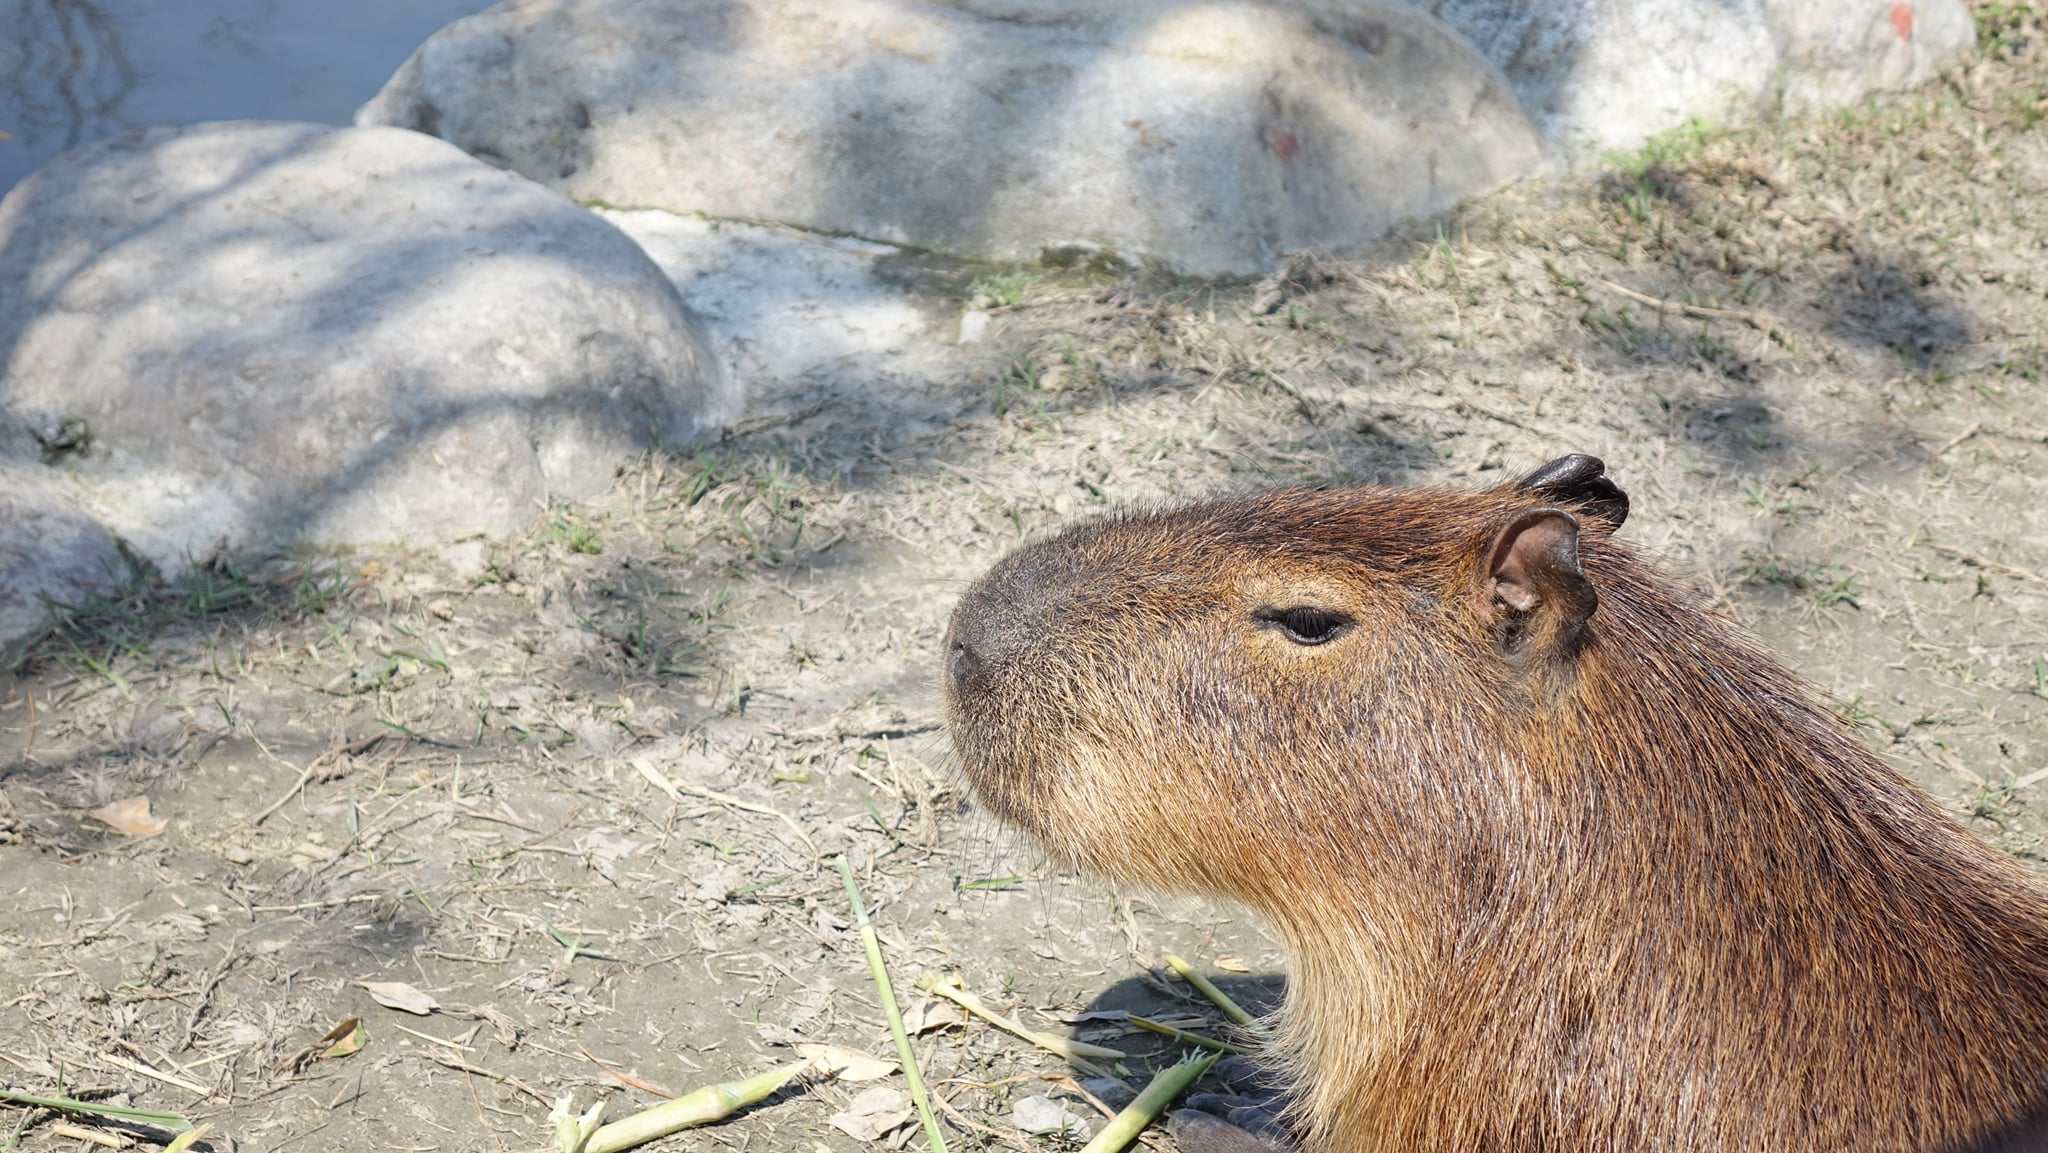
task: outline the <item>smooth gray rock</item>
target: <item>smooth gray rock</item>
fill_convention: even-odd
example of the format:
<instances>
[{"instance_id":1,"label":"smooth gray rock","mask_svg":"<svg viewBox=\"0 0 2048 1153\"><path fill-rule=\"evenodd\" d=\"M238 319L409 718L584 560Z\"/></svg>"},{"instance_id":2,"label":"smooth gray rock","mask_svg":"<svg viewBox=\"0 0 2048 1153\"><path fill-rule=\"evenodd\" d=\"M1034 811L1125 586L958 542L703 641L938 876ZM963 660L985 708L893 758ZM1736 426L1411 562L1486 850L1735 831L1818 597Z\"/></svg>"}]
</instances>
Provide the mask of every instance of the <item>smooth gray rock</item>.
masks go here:
<instances>
[{"instance_id":1,"label":"smooth gray rock","mask_svg":"<svg viewBox=\"0 0 2048 1153\"><path fill-rule=\"evenodd\" d=\"M52 608L81 605L93 596L110 594L132 578L130 566L111 535L92 517L47 488L34 468L0 464L0 651L40 632L52 622Z\"/></svg>"},{"instance_id":2,"label":"smooth gray rock","mask_svg":"<svg viewBox=\"0 0 2048 1153\"><path fill-rule=\"evenodd\" d=\"M79 503L166 574L215 555L386 541L414 542L520 531L547 498L597 492L623 459L653 443L685 444L735 417L740 399L718 375L676 290L632 240L570 201L426 136L392 129L243 122L133 132L68 153L28 178L0 203L0 406L26 427L58 430L66 445L54 461Z\"/></svg>"},{"instance_id":3,"label":"smooth gray rock","mask_svg":"<svg viewBox=\"0 0 2048 1153\"><path fill-rule=\"evenodd\" d=\"M1649 137L1696 120L1719 125L1770 115L1805 115L1851 105L1873 94L1901 90L1929 79L1974 42L1974 24L1962 0L1526 0L1417 0L1420 6L1462 33L1506 74L1529 113L1561 156L1576 162L1640 145Z\"/></svg>"},{"instance_id":4,"label":"smooth gray rock","mask_svg":"<svg viewBox=\"0 0 2048 1153\"><path fill-rule=\"evenodd\" d=\"M1401 0L961 0L948 4L884 0L512 0L436 33L356 119L428 131L588 202L784 224L968 256L1030 260L1067 247L1154 258L1191 274L1244 273L1269 267L1280 252L1307 247L1350 248L1531 170L1541 158L1539 138L1498 72L1458 37Z\"/></svg>"}]
</instances>

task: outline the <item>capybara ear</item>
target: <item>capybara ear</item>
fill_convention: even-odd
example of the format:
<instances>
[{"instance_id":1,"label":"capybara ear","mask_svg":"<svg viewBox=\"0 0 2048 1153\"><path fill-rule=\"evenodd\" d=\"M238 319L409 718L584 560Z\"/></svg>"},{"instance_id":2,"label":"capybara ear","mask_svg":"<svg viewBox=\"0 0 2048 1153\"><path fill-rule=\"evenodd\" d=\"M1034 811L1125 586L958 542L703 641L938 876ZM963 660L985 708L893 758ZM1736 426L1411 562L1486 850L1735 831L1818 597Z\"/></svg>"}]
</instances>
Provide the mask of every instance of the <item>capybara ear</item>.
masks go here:
<instances>
[{"instance_id":1,"label":"capybara ear","mask_svg":"<svg viewBox=\"0 0 2048 1153\"><path fill-rule=\"evenodd\" d=\"M1606 525L1610 530L1618 528L1625 522L1630 506L1629 497L1605 473L1603 460L1587 454L1572 454L1552 460L1515 484L1517 490L1537 492L1551 499L1574 506L1581 513Z\"/></svg>"},{"instance_id":2,"label":"capybara ear","mask_svg":"<svg viewBox=\"0 0 2048 1153\"><path fill-rule=\"evenodd\" d=\"M1486 572L1492 600L1502 625L1502 646L1517 657L1533 645L1559 656L1568 656L1598 604L1598 594L1579 565L1579 520L1561 509L1545 508L1519 514L1494 537Z\"/></svg>"}]
</instances>

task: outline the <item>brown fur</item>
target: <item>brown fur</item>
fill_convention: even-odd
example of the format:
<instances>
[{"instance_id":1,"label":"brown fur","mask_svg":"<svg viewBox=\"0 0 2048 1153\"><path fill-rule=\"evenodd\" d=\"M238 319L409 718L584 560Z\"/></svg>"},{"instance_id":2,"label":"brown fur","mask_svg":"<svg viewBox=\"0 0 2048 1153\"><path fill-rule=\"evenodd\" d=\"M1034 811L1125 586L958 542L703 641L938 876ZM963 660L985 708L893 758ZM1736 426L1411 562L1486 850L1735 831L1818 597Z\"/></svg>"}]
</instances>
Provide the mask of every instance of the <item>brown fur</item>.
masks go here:
<instances>
[{"instance_id":1,"label":"brown fur","mask_svg":"<svg viewBox=\"0 0 2048 1153\"><path fill-rule=\"evenodd\" d=\"M1858 743L1774 660L1609 533L1596 508L1509 486L1490 490L1289 491L1089 524L1006 558L964 597L948 640L947 713L961 762L986 804L1065 859L1147 887L1233 897L1269 917L1288 945L1293 969L1277 1054L1298 1078L1306 1147L1337 1152L1446 1150L1924 1151L2032 1147L2048 1080L2048 893L2027 872L1967 834ZM1495 592L1494 547L1506 527L1556 505L1578 513L1578 562L1599 600L1576 634L1555 603L1519 613ZM1254 615L1298 604L1338 610L1356 625L1328 643L1303 647Z\"/></svg>"}]
</instances>

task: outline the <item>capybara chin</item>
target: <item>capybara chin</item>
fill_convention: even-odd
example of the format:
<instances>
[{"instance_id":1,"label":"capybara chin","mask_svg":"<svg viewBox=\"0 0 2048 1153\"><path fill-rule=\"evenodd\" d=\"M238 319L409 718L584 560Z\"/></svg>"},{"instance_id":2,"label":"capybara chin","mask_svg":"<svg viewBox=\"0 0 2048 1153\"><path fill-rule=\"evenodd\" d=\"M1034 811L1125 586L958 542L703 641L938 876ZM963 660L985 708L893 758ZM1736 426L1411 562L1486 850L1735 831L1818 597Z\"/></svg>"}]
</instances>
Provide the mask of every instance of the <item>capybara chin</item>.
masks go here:
<instances>
[{"instance_id":1,"label":"capybara chin","mask_svg":"<svg viewBox=\"0 0 2048 1153\"><path fill-rule=\"evenodd\" d=\"M1846 1151L1890 1153L2048 1148L2048 890L2010 859L1978 842L1864 748L1772 657L1615 536L1629 505L1595 458L1572 455L1495 489L1293 490L1090 522L1008 556L969 589L951 620L944 680L949 727L962 765L984 803L1064 859L1140 886L1234 898L1270 919L1289 947L1291 976L1273 1057L1292 1079L1301 1144L1310 1151Z\"/></svg>"}]
</instances>

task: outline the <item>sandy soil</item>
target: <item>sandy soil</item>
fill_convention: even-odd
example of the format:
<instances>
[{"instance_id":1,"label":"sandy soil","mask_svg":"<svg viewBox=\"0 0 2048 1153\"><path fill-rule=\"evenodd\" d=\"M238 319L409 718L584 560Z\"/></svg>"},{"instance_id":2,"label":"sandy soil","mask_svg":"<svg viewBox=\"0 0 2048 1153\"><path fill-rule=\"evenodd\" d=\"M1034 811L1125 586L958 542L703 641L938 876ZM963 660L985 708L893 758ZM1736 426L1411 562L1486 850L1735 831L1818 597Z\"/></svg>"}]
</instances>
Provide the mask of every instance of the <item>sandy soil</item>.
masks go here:
<instances>
[{"instance_id":1,"label":"sandy soil","mask_svg":"<svg viewBox=\"0 0 2048 1153\"><path fill-rule=\"evenodd\" d=\"M853 861L899 983L942 970L1031 1025L1125 1048L1119 1070L1139 1081L1174 1050L1089 1011L1133 1007L1214 1020L1159 963L1177 952L1269 1004L1285 962L1263 927L1236 912L1063 875L976 810L950 767L933 681L944 620L962 584L1020 541L1104 509L1287 483L1495 483L1568 450L1598 453L1635 500L1627 533L1697 580L1807 676L1885 757L1993 844L2042 862L2048 754L2048 76L2039 9L1983 4L1981 54L1936 88L1824 121L1676 137L1576 182L1508 191L1354 260L1303 258L1271 281L1235 286L1025 270L906 269L941 324L976 302L993 316L989 339L886 388L812 375L769 396L726 444L637 462L604 500L545 511L526 540L211 570L84 611L0 671L0 1086L101 1096L208 1121L213 1149L503 1150L542 1147L552 1097L612 1098L614 1112L791 1059L794 1038L891 1051L831 854ZM1050 1094L1089 1117L1066 1064L999 1032L936 1015L916 1040L958 1148L1042 1149L1009 1119L1017 1098ZM658 1148L847 1151L867 1147L829 1123L869 1086L818 1080ZM139 793L169 825L157 836L124 836L87 812ZM24 1149L79 1148L47 1117L0 1109ZM380 1005L363 982L405 983L439 1006L423 1017ZM322 1056L321 1037L353 1017L364 1023L359 1052Z\"/></svg>"}]
</instances>

